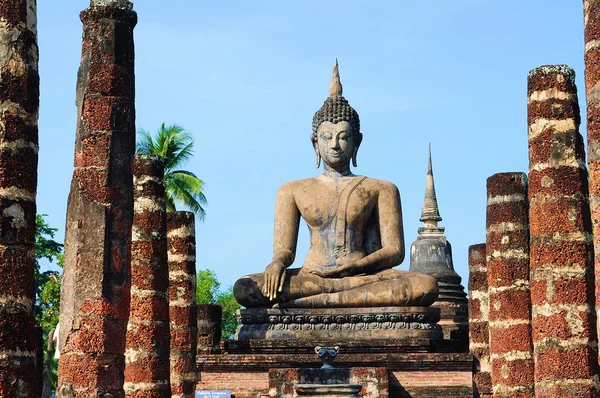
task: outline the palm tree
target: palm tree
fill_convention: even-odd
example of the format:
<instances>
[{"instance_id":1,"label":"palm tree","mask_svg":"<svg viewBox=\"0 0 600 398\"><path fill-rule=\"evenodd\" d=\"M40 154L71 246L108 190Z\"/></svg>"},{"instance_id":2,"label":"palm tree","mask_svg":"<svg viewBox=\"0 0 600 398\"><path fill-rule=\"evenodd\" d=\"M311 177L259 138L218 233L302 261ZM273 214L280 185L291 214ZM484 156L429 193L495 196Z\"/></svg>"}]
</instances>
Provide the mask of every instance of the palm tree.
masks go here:
<instances>
[{"instance_id":1,"label":"palm tree","mask_svg":"<svg viewBox=\"0 0 600 398\"><path fill-rule=\"evenodd\" d=\"M165 163L165 175L166 207L167 211L176 211L175 201L179 202L193 212L203 221L205 214L204 206L208 203L204 194L204 182L193 173L178 168L193 155L193 149L194 143L190 133L186 132L183 128L177 125L167 125L163 123L154 137L148 132L142 129L138 130L138 139L135 151L140 154L148 154L161 156Z\"/></svg>"}]
</instances>

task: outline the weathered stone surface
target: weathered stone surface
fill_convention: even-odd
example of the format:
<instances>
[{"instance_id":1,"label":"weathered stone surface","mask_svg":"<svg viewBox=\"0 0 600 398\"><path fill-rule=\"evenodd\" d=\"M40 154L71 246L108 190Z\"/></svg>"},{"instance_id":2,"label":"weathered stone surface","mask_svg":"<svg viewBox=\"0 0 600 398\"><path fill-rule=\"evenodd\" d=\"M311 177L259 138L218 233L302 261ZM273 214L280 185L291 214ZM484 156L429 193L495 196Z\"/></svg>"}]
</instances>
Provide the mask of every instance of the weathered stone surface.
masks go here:
<instances>
[{"instance_id":1,"label":"weathered stone surface","mask_svg":"<svg viewBox=\"0 0 600 398\"><path fill-rule=\"evenodd\" d=\"M527 177L525 173L516 172L495 174L487 179L486 239L486 254L489 309L488 323L492 389L495 396L510 397L534 397L533 343L531 333L531 307L529 273L529 232L527 189Z\"/></svg>"},{"instance_id":2,"label":"weathered stone surface","mask_svg":"<svg viewBox=\"0 0 600 398\"><path fill-rule=\"evenodd\" d=\"M167 398L171 396L170 385L170 360L169 349L170 341L168 284L157 281L168 281L169 275L167 260L167 227L164 180L164 163L161 157L146 155L135 155L133 162L134 189L133 194L134 208L131 249L132 253L131 268L131 308L126 337L125 378L124 388L126 397L149 396L159 398Z\"/></svg>"},{"instance_id":3,"label":"weathered stone surface","mask_svg":"<svg viewBox=\"0 0 600 398\"><path fill-rule=\"evenodd\" d=\"M220 305L210 304L198 304L197 307L197 353L203 353L218 352L221 338L222 314L222 308Z\"/></svg>"},{"instance_id":4,"label":"weathered stone surface","mask_svg":"<svg viewBox=\"0 0 600 398\"><path fill-rule=\"evenodd\" d=\"M269 395L282 398L291 398L297 396L344 397L388 398L389 394L388 389L389 382L387 368L364 367L341 368L337 367L333 369L307 368L269 369ZM324 385L337 386L335 390L331 388L326 390ZM354 385L350 388L349 384Z\"/></svg>"},{"instance_id":5,"label":"weathered stone surface","mask_svg":"<svg viewBox=\"0 0 600 398\"><path fill-rule=\"evenodd\" d=\"M171 341L170 346L170 379L172 396L178 398L187 398L193 396L196 379L195 365L197 344L196 276L195 265L196 256L195 237L195 220L193 212L167 212L167 234L169 282L169 310Z\"/></svg>"},{"instance_id":6,"label":"weathered stone surface","mask_svg":"<svg viewBox=\"0 0 600 398\"><path fill-rule=\"evenodd\" d=\"M245 307L270 307L275 304L282 308L410 306L429 306L437 299L438 288L434 279L426 275L391 269L404 260L405 248L399 191L391 182L353 175L350 169L350 160L356 168L356 157L362 138L358 114L343 96L336 61L329 97L313 118L313 133L311 137L317 158L317 168L324 161L324 172L320 176L284 184L278 191L276 204L273 260L263 273L246 276L235 282L234 293L237 301ZM305 220L311 231L311 247L301 269L285 270L294 262L300 217Z\"/></svg>"},{"instance_id":7,"label":"weathered stone surface","mask_svg":"<svg viewBox=\"0 0 600 398\"><path fill-rule=\"evenodd\" d=\"M295 387L295 391L298 396L326 397L337 398L359 398L358 392L362 389L362 385L350 384L315 385L313 384L297 384Z\"/></svg>"},{"instance_id":8,"label":"weathered stone surface","mask_svg":"<svg viewBox=\"0 0 600 398\"><path fill-rule=\"evenodd\" d=\"M578 131L580 121L574 71L566 65L540 67L530 72L528 81L530 178L532 182L529 187L530 251L532 318L535 370L535 388L537 396L597 396L598 361L593 270L592 226L589 212L588 191L583 140ZM572 181L566 183L556 177L569 175ZM551 109L551 113L542 113L540 109ZM578 390L573 394L565 392Z\"/></svg>"},{"instance_id":9,"label":"weathered stone surface","mask_svg":"<svg viewBox=\"0 0 600 398\"><path fill-rule=\"evenodd\" d=\"M77 98L78 119L75 146L75 167L68 201L65 244L65 264L61 291L59 384L71 383L76 397L110 395L114 398L124 397L123 388L125 337L130 307L130 247L133 212L132 161L135 147L134 68L133 30L138 16L132 11L106 5L100 7L92 6L80 14L83 25L82 62L78 73ZM114 79L125 82L119 90L112 91ZM87 369L83 375L80 369Z\"/></svg>"},{"instance_id":10,"label":"weathered stone surface","mask_svg":"<svg viewBox=\"0 0 600 398\"><path fill-rule=\"evenodd\" d=\"M38 125L39 91L37 30L37 6L35 0L13 0L0 3L0 217L0 338L0 397L30 397L38 395L41 390L41 378L36 377L42 372L38 359L38 351L43 349L38 343L34 313L35 292L34 287L34 257L38 148Z\"/></svg>"},{"instance_id":11,"label":"weathered stone surface","mask_svg":"<svg viewBox=\"0 0 600 398\"><path fill-rule=\"evenodd\" d=\"M489 347L489 297L487 275L486 248L486 244L477 244L469 247L468 254L469 276L469 334L470 342L469 347L473 357L473 395L476 397L492 397L491 366Z\"/></svg>"},{"instance_id":12,"label":"weathered stone surface","mask_svg":"<svg viewBox=\"0 0 600 398\"><path fill-rule=\"evenodd\" d=\"M440 319L440 310L436 308L418 307L374 307L372 308L293 309L245 309L238 312L240 323L236 332L236 340L265 339L313 339L317 345L322 339L341 340L352 338L381 339L425 338L435 339L444 337L442 331L437 323Z\"/></svg>"}]
</instances>

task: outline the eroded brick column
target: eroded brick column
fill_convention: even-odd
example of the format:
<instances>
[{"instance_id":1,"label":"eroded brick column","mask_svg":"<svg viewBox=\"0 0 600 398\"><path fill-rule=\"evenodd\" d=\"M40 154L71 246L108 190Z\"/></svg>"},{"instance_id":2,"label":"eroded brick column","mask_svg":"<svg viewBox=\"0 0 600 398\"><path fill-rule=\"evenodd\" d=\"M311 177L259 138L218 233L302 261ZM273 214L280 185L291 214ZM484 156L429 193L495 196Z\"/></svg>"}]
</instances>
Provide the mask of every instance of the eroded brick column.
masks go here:
<instances>
[{"instance_id":1,"label":"eroded brick column","mask_svg":"<svg viewBox=\"0 0 600 398\"><path fill-rule=\"evenodd\" d=\"M489 177L487 181L486 240L487 277L489 298L489 337L493 392L495 397L517 397L521 398L534 396L534 379L533 346L531 334L531 308L529 274L529 236L527 190L527 178L525 173L500 173Z\"/></svg>"},{"instance_id":2,"label":"eroded brick column","mask_svg":"<svg viewBox=\"0 0 600 398\"><path fill-rule=\"evenodd\" d=\"M219 350L222 331L222 308L220 305L212 304L197 304L197 354L208 354L213 353Z\"/></svg>"},{"instance_id":3,"label":"eroded brick column","mask_svg":"<svg viewBox=\"0 0 600 398\"><path fill-rule=\"evenodd\" d=\"M489 333L488 329L489 307L486 254L486 244L477 244L469 247L468 254L469 276L468 290L469 294L469 328L470 350L474 357L473 383L474 393L474 397L488 398L492 397L491 366L489 352Z\"/></svg>"},{"instance_id":4,"label":"eroded brick column","mask_svg":"<svg viewBox=\"0 0 600 398\"><path fill-rule=\"evenodd\" d=\"M138 18L128 1L112 0L92 0L89 8L83 11L80 16L83 23L83 38L82 59L78 74L76 103L78 115L75 149L75 168L68 200L65 244L64 271L61 290L59 384L66 382L72 383L76 397L103 397L109 393L114 398L123 397L125 336L130 306L130 247L133 210L133 192L132 159L135 147L134 62L133 30Z\"/></svg>"},{"instance_id":5,"label":"eroded brick column","mask_svg":"<svg viewBox=\"0 0 600 398\"><path fill-rule=\"evenodd\" d=\"M196 278L195 265L196 261L195 234L195 220L193 212L167 212L167 232L169 279L169 306L171 341L170 347L171 351L171 391L173 398L193 397L196 380L195 365L197 340Z\"/></svg>"},{"instance_id":6,"label":"eroded brick column","mask_svg":"<svg viewBox=\"0 0 600 398\"><path fill-rule=\"evenodd\" d=\"M597 343L594 304L593 253L588 188L583 139L579 132L580 120L574 70L564 65L538 67L531 71L528 78L529 171L530 269L536 396L545 397L599 396L594 380L597 376Z\"/></svg>"},{"instance_id":7,"label":"eroded brick column","mask_svg":"<svg viewBox=\"0 0 600 398\"><path fill-rule=\"evenodd\" d=\"M125 396L132 398L167 398L171 396L169 379L170 371L169 345L170 345L168 288L169 278L167 259L167 237L164 177L164 163L161 157L148 155L136 155L133 162L134 184L134 208L131 250L131 307L126 339L125 364Z\"/></svg>"},{"instance_id":8,"label":"eroded brick column","mask_svg":"<svg viewBox=\"0 0 600 398\"><path fill-rule=\"evenodd\" d=\"M13 0L0 2L0 222L0 397L32 397L36 395L36 361L37 339L33 308L35 300L34 279L34 257L38 146L38 124L39 90L38 57L36 15L36 0Z\"/></svg>"},{"instance_id":9,"label":"eroded brick column","mask_svg":"<svg viewBox=\"0 0 600 398\"><path fill-rule=\"evenodd\" d=\"M585 55L585 79L587 106L587 135L589 179L589 197L593 230L600 231L600 0L584 0ZM594 234L595 266L596 316L598 322L600 307L600 233Z\"/></svg>"}]
</instances>

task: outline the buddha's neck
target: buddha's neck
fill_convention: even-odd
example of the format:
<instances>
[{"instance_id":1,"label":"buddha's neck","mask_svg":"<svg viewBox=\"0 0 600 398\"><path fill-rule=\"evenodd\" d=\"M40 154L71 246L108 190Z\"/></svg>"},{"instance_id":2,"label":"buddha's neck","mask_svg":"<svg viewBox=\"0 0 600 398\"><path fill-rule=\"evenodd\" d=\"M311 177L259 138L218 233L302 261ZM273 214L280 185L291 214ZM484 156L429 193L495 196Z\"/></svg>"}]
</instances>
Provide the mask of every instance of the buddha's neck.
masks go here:
<instances>
[{"instance_id":1,"label":"buddha's neck","mask_svg":"<svg viewBox=\"0 0 600 398\"><path fill-rule=\"evenodd\" d=\"M325 177L336 180L342 177L353 176L353 175L350 169L349 164L339 168L340 169L335 169L331 167L326 164L324 164L323 173L322 171L322 176Z\"/></svg>"}]
</instances>

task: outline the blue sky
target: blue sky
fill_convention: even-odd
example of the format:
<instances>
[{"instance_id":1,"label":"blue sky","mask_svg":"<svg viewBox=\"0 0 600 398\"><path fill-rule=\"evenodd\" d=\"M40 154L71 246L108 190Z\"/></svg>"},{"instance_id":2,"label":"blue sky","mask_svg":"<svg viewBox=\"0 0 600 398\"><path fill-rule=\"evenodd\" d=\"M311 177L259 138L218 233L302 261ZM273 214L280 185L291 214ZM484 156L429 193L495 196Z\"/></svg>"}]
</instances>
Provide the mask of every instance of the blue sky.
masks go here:
<instances>
[{"instance_id":1,"label":"blue sky","mask_svg":"<svg viewBox=\"0 0 600 398\"><path fill-rule=\"evenodd\" d=\"M432 143L434 173L442 222L453 248L454 264L466 287L468 246L485 241L486 178L497 172L527 171L526 83L528 70L544 64L567 63L576 70L580 102L584 111L583 16L582 3L563 0L468 0L415 2L401 1L259 1L251 2L179 0L175 2L145 0L134 3L140 20L135 30L136 53L137 127L153 131L163 122L179 124L192 133L196 143L196 157L185 166L206 181L207 219L197 224L197 268L212 268L225 286L233 283L239 276L262 271L271 259L274 204L277 189L283 182L318 175L310 142L312 116L327 96L334 56L338 58L345 96L360 115L364 137L355 173L392 181L401 191L407 251L416 238L424 192L428 142ZM66 204L73 167L73 151L76 120L75 85L80 58L82 26L77 14L90 3L84 0L38 1L41 91L38 212L48 214L49 224L59 228L58 239L63 240ZM301 226L297 266L308 250L308 228ZM399 268L408 270L408 257Z\"/></svg>"}]
</instances>

